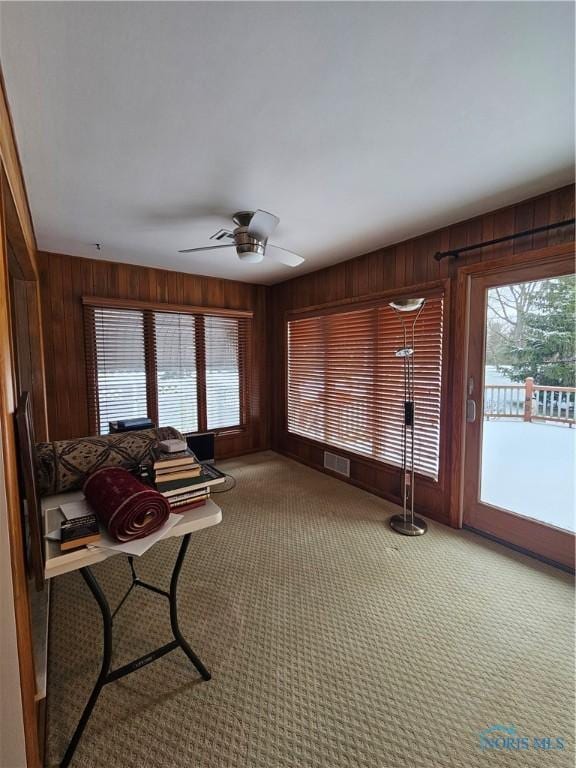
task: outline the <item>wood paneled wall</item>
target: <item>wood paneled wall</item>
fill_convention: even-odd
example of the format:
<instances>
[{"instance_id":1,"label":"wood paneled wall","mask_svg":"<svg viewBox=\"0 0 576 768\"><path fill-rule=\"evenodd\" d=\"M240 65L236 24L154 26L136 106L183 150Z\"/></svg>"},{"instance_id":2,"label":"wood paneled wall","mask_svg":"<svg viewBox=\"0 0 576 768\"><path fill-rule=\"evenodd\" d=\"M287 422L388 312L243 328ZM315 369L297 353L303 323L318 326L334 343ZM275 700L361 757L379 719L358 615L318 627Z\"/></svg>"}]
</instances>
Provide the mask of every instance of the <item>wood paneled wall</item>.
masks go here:
<instances>
[{"instance_id":1,"label":"wood paneled wall","mask_svg":"<svg viewBox=\"0 0 576 768\"><path fill-rule=\"evenodd\" d=\"M482 249L455 260L449 258L438 263L433 257L436 252L460 247L569 219L574 217L574 189L570 186L531 199L326 268L271 287L270 300L270 360L272 375L271 426L272 448L321 470L323 462L323 446L290 434L286 430L286 409L285 328L287 311L308 309L335 302L367 298L388 291L443 280L447 280L449 307L446 354L447 360L445 415L441 440L441 475L438 483L421 479L417 491L417 505L421 512L443 522L450 522L451 466L456 457L451 454L451 414L460 397L454 393L454 376L457 366L462 365L454 346L454 335L460 303L456 279L458 267L574 240L574 228L568 227ZM400 471L377 462L351 457L351 476L352 482L393 501L400 502Z\"/></svg>"},{"instance_id":2,"label":"wood paneled wall","mask_svg":"<svg viewBox=\"0 0 576 768\"><path fill-rule=\"evenodd\" d=\"M253 387L249 425L245 431L218 439L216 448L219 458L269 448L268 392L266 349L266 288L241 282L185 274L169 271L50 253L39 253L38 257L43 315L49 321L44 323L44 338L49 430L50 440L65 439L89 434L87 385L83 323L82 296L96 296L101 298L124 299L207 307L249 310L253 312Z\"/></svg>"},{"instance_id":3,"label":"wood paneled wall","mask_svg":"<svg viewBox=\"0 0 576 768\"><path fill-rule=\"evenodd\" d=\"M41 442L47 439L47 429L44 372L44 366L42 346L40 308L37 281L32 281L16 279L10 274L10 287L12 334L14 344L15 376L15 389L18 397L24 392L30 392L31 397L36 439Z\"/></svg>"}]
</instances>

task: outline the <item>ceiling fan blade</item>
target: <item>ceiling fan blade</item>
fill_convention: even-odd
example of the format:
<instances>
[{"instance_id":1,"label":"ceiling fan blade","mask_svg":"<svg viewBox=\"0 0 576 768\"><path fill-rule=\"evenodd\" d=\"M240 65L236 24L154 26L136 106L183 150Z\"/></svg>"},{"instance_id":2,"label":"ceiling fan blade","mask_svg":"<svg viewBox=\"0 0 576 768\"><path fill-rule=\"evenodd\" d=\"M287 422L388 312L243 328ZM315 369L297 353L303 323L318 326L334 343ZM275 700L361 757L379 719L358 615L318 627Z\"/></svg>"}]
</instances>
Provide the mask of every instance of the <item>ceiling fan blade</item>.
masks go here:
<instances>
[{"instance_id":1,"label":"ceiling fan blade","mask_svg":"<svg viewBox=\"0 0 576 768\"><path fill-rule=\"evenodd\" d=\"M267 240L276 228L279 222L279 218L276 216L260 209L255 212L250 221L247 232L249 236L261 241Z\"/></svg>"},{"instance_id":2,"label":"ceiling fan blade","mask_svg":"<svg viewBox=\"0 0 576 768\"><path fill-rule=\"evenodd\" d=\"M209 246L196 248L187 249L177 251L180 253L188 253L213 250L225 248L236 247L236 243L228 243L230 244L225 244L213 246Z\"/></svg>"},{"instance_id":3,"label":"ceiling fan blade","mask_svg":"<svg viewBox=\"0 0 576 768\"><path fill-rule=\"evenodd\" d=\"M292 267L296 267L303 263L305 259L297 254L275 245L268 244L265 249L265 257L273 261Z\"/></svg>"}]
</instances>

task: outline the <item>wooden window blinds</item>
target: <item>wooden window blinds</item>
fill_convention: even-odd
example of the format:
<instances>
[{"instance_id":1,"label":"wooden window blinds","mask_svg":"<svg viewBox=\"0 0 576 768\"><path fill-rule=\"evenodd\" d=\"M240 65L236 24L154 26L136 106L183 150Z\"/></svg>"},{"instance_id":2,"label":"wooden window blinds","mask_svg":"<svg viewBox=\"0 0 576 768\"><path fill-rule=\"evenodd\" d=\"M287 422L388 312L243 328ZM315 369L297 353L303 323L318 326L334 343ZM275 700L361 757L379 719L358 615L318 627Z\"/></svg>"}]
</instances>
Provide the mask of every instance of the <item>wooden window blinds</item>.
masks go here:
<instances>
[{"instance_id":1,"label":"wooden window blinds","mask_svg":"<svg viewBox=\"0 0 576 768\"><path fill-rule=\"evenodd\" d=\"M157 426L172 426L184 433L240 428L245 425L249 369L248 359L252 317L210 315L202 313L120 308L85 304L85 320L90 427L93 433L108 434L110 421L125 418L148 416Z\"/></svg>"},{"instance_id":2,"label":"wooden window blinds","mask_svg":"<svg viewBox=\"0 0 576 768\"><path fill-rule=\"evenodd\" d=\"M333 311L288 321L287 420L289 432L338 448L398 466L402 466L402 441L404 412L403 361L395 356L395 351L405 345L401 322L391 307L384 303L363 309ZM420 473L438 480L442 365L443 301L441 295L427 299L416 326L415 341L415 411L416 427L415 468Z\"/></svg>"}]
</instances>

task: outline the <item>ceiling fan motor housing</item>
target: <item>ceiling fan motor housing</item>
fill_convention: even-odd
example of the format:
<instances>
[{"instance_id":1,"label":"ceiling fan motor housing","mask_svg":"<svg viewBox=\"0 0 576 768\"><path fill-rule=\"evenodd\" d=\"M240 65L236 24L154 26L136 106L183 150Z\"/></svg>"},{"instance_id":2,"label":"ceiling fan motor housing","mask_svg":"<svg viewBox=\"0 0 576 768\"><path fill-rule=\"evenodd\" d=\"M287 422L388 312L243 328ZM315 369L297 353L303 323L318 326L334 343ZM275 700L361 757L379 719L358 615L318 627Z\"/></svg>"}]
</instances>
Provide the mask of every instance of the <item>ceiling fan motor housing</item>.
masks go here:
<instances>
[{"instance_id":1,"label":"ceiling fan motor housing","mask_svg":"<svg viewBox=\"0 0 576 768\"><path fill-rule=\"evenodd\" d=\"M240 259L251 262L258 262L262 260L264 256L266 241L258 239L248 234L248 227L255 212L249 211L242 211L235 214L233 218L234 222L238 225L234 230L234 239L236 246L237 254Z\"/></svg>"},{"instance_id":2,"label":"ceiling fan motor housing","mask_svg":"<svg viewBox=\"0 0 576 768\"><path fill-rule=\"evenodd\" d=\"M263 258L265 249L266 241L259 240L249 235L247 231L247 227L237 227L234 231L234 239L237 249L238 255L245 253L259 253Z\"/></svg>"}]
</instances>

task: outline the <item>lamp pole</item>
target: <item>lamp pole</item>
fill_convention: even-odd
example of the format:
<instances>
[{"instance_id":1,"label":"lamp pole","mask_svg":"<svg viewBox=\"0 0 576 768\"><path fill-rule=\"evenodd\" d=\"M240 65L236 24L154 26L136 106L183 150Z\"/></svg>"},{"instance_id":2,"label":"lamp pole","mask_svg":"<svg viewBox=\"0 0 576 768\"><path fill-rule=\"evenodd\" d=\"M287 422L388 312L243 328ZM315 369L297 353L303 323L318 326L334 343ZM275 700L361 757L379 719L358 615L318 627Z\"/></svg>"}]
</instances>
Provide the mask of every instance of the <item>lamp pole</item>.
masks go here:
<instances>
[{"instance_id":1,"label":"lamp pole","mask_svg":"<svg viewBox=\"0 0 576 768\"><path fill-rule=\"evenodd\" d=\"M427 529L427 524L423 519L416 517L414 513L415 455L415 387L414 368L415 346L415 329L417 321L425 305L425 299L404 299L389 303L402 324L404 345L395 352L395 356L403 360L404 392L404 407L402 461L402 487L403 513L392 516L389 522L393 530L404 535L411 536L423 535Z\"/></svg>"}]
</instances>

